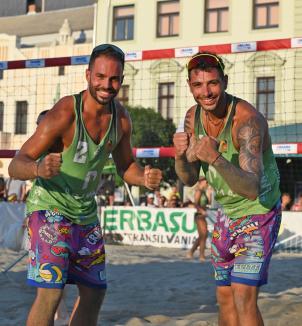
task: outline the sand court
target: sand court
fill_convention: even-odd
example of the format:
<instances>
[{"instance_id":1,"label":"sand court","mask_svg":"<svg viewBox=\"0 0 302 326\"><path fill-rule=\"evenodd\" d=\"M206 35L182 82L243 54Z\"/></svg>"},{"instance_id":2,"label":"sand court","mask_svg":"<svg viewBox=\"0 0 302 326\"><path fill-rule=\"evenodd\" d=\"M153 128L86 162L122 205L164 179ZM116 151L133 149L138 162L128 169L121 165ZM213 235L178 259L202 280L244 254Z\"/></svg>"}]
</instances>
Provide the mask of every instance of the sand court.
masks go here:
<instances>
[{"instance_id":1,"label":"sand court","mask_svg":"<svg viewBox=\"0 0 302 326\"><path fill-rule=\"evenodd\" d=\"M213 271L209 260L201 264L197 259L193 260L184 259L187 251L175 248L160 248L145 246L107 245L107 267L108 289L104 304L101 311L99 325L110 326L125 325L129 326L152 325L177 326L188 326L217 325L217 308L215 296L215 284L213 278ZM269 284L262 287L259 302L266 326L301 326L302 314L302 279L301 275L302 253L275 253L272 258L270 271ZM26 285L26 257L6 274L0 273L0 325L12 326L25 324L27 315L34 297L35 289ZM21 254L5 249L0 249L0 267L2 268L17 258ZM69 286L67 297L67 305L70 311L76 294L75 286Z\"/></svg>"}]
</instances>

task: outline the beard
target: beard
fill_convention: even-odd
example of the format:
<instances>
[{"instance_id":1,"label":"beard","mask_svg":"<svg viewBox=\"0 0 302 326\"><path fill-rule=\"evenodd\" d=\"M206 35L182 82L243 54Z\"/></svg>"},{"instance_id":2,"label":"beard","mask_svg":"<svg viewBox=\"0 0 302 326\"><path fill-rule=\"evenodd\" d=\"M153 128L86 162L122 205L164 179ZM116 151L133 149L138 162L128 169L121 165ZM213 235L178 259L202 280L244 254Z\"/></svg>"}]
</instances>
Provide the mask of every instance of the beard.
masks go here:
<instances>
[{"instance_id":1,"label":"beard","mask_svg":"<svg viewBox=\"0 0 302 326\"><path fill-rule=\"evenodd\" d=\"M92 97L97 103L101 105L105 105L111 102L113 99L117 94L117 93L113 88L109 89L98 89L96 90L90 83L88 86L89 92ZM111 96L103 98L103 97L97 95L97 91L101 91L99 90L108 92Z\"/></svg>"}]
</instances>

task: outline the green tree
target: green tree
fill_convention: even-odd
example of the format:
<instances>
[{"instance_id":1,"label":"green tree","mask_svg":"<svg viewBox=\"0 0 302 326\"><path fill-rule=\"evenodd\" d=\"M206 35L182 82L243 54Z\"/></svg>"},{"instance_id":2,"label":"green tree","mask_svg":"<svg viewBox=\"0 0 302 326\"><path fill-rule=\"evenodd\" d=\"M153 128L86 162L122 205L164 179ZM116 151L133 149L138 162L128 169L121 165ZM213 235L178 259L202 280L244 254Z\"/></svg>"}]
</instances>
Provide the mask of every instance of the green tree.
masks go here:
<instances>
[{"instance_id":1,"label":"green tree","mask_svg":"<svg viewBox=\"0 0 302 326\"><path fill-rule=\"evenodd\" d=\"M132 146L137 148L142 147L166 147L173 146L173 135L175 132L176 128L172 120L163 118L160 114L149 108L137 107L127 107L132 120L133 129L132 138ZM162 158L158 159L150 158L137 159L143 165L150 164L151 166L160 168L163 172L164 181L175 181L177 178L174 167L174 158Z\"/></svg>"}]
</instances>

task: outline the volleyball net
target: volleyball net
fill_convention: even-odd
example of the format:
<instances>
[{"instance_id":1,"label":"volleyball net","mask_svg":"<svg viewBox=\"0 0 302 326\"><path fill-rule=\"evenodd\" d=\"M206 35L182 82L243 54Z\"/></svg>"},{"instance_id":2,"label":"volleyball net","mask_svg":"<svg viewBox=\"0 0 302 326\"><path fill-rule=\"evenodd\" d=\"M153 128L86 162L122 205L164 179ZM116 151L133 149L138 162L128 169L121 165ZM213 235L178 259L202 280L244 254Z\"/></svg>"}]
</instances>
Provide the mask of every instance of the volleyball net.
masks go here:
<instances>
[{"instance_id":1,"label":"volleyball net","mask_svg":"<svg viewBox=\"0 0 302 326\"><path fill-rule=\"evenodd\" d=\"M289 192L294 196L302 190L301 164L302 144L302 53L300 41L283 39L279 40L170 49L126 52L125 74L124 82L118 96L121 103L127 106L135 107L152 108L166 119L172 119L176 127L182 124L186 110L194 103L186 82L187 77L186 64L190 56L201 50L216 52L224 59L226 73L229 77L228 92L246 100L252 104L264 115L268 122L274 150L281 174L281 190ZM6 159L12 157L15 152L34 131L36 127L36 118L41 111L51 108L61 97L79 92L87 87L85 73L90 55L55 58L37 58L26 60L0 62L0 154L1 158L0 173L7 176L7 166ZM162 144L162 148L150 148L136 149L134 154L149 157L173 156L173 149L166 144Z\"/></svg>"}]
</instances>

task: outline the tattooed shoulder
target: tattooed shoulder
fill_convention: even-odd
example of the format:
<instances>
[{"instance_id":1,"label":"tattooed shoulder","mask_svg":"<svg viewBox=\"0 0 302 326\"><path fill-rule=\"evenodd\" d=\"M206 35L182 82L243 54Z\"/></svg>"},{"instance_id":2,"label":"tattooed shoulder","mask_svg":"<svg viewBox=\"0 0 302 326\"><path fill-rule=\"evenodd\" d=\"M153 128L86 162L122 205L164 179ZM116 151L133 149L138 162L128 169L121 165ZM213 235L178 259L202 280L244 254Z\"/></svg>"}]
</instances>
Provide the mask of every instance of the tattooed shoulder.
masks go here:
<instances>
[{"instance_id":1,"label":"tattooed shoulder","mask_svg":"<svg viewBox=\"0 0 302 326\"><path fill-rule=\"evenodd\" d=\"M185 117L184 126L184 131L192 133L194 130L194 122L196 106L192 106L187 112Z\"/></svg>"}]
</instances>

